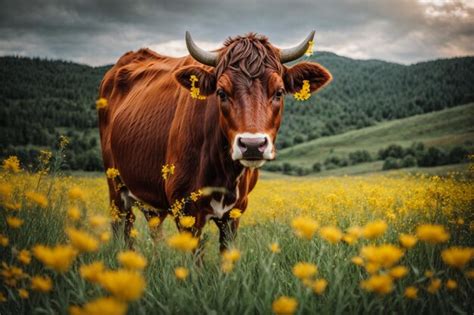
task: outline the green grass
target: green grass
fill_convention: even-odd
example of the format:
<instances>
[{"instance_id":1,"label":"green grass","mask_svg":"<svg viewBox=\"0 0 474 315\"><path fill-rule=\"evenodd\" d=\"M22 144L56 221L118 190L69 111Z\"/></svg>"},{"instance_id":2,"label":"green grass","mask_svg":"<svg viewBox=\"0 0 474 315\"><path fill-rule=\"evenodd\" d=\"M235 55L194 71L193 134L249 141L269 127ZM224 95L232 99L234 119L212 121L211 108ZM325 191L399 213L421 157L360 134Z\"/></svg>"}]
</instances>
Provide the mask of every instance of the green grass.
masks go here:
<instances>
[{"instance_id":1,"label":"green grass","mask_svg":"<svg viewBox=\"0 0 474 315\"><path fill-rule=\"evenodd\" d=\"M281 164L285 162L310 168L316 162L322 162L330 156L347 157L349 153L359 150L366 150L375 156L380 148L384 148L391 144L398 144L404 147L408 147L414 142L423 142L427 147L432 146L449 149L457 145L466 145L471 151L474 147L474 103L427 114L413 116L408 118L381 123L374 126L333 136L321 138L278 151L276 163ZM334 172L348 174L359 173L367 170L376 171L382 168L377 162L373 164L351 168L346 168Z\"/></svg>"},{"instance_id":2,"label":"green grass","mask_svg":"<svg viewBox=\"0 0 474 315\"><path fill-rule=\"evenodd\" d=\"M358 254L357 247L342 244L330 245L322 240L302 241L293 235L288 225L268 222L254 227L241 228L236 246L242 250L242 258L232 273L225 275L219 269L216 234L210 234L204 267L196 267L188 256L174 252L161 243L156 245L145 236L136 247L148 257L149 263L145 275L148 287L142 299L130 305L130 314L270 314L272 301L279 295L295 296L300 304L298 314L336 314L379 313L393 312L405 314L420 313L472 313L474 306L468 299L474 293L471 283L454 271L449 271L464 289L447 294L444 290L432 296L425 292L420 292L420 300L408 301L403 297L403 288L416 280L428 282L421 274L426 269L440 269L444 267L438 258L430 263L427 258L431 255L431 248L421 244L406 255L415 274L397 282L395 290L392 294L382 297L364 292L359 286L360 279L366 277L364 272L350 262L350 258ZM78 262L84 263L99 259L104 261L109 267L116 268L116 253L123 248L123 242L117 241L110 244L97 254L82 255L71 271L64 275L54 277L55 287L53 292L46 295L32 292L29 301L22 301L10 296L10 301L0 305L0 314L66 314L68 305L85 303L104 294L98 287L85 282L78 274ZM320 297L305 289L291 273L292 266L299 261L309 261L317 264L320 277L324 277L329 283L327 291ZM26 227L33 233L49 232L41 237L42 241L51 244L63 239L60 228L63 217L58 215L47 220L35 219ZM174 279L173 268L184 265L191 269L191 277L184 282ZM33 245L37 240L25 236L15 239L17 246L26 247ZM270 253L267 247L273 241L279 241L283 252L276 255ZM392 227L384 241L396 241L396 228ZM467 244L468 231L460 232L454 241L464 238L462 243ZM46 272L39 264L33 263L32 274ZM146 232L146 227L140 219L139 229ZM3 260L12 261L11 255L4 255ZM167 233L175 229L168 225Z\"/></svg>"}]
</instances>

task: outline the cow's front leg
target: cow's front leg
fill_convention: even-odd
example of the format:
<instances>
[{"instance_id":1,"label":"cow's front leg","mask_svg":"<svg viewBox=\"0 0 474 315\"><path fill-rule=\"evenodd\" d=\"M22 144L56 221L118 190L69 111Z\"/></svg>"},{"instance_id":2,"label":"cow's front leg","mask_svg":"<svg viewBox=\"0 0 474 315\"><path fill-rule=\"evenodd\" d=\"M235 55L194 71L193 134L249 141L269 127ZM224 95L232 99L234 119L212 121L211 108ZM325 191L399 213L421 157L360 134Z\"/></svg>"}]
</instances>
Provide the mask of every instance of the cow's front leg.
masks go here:
<instances>
[{"instance_id":1,"label":"cow's front leg","mask_svg":"<svg viewBox=\"0 0 474 315\"><path fill-rule=\"evenodd\" d=\"M216 218L213 219L219 230L219 240L220 246L219 248L221 253L228 249L237 236L237 231L239 224L239 219L232 219L227 215L220 219Z\"/></svg>"}]
</instances>

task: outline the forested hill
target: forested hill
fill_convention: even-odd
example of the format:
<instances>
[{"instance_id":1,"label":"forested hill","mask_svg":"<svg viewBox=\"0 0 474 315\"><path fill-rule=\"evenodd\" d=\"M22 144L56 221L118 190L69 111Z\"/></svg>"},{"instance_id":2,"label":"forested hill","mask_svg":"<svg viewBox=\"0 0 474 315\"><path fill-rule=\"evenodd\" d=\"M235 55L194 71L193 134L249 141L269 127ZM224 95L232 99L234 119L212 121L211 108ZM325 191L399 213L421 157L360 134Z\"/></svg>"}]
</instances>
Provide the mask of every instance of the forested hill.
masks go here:
<instances>
[{"instance_id":1,"label":"forested hill","mask_svg":"<svg viewBox=\"0 0 474 315\"><path fill-rule=\"evenodd\" d=\"M287 98L283 123L278 141L280 148L309 140L371 125L379 121L405 117L420 113L429 112L474 101L474 57L468 57L430 61L407 66L375 60L355 60L322 51L309 58L320 63L330 70L334 78L333 82L320 93L303 102L294 101L292 95ZM97 137L95 103L98 86L103 75L110 66L90 67L69 62L13 57L0 57L0 155L18 154L23 161L33 161L37 148L53 146L59 134L66 134L72 138L69 166L74 169L80 168L90 170L97 169L101 166Z\"/></svg>"}]
</instances>

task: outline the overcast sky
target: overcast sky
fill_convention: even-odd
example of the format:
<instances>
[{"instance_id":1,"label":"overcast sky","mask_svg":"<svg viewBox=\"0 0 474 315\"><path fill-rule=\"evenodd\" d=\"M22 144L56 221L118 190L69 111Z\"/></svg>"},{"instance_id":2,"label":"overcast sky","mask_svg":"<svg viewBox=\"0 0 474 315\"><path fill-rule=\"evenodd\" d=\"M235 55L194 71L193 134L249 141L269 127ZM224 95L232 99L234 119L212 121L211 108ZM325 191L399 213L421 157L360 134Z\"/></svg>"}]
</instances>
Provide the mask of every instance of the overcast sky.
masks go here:
<instances>
[{"instance_id":1,"label":"overcast sky","mask_svg":"<svg viewBox=\"0 0 474 315\"><path fill-rule=\"evenodd\" d=\"M330 51L349 57L364 59L374 58L404 63L411 63L435 58L474 55L474 0L265 0L261 1L253 0L184 0L88 0L0 0L0 55L18 55L57 58L93 65L113 64L124 52L144 47L149 47L160 53L176 56L186 55L184 32L189 29L198 45L210 49L218 48L227 37L252 31L267 35L275 46L288 47L301 41L312 29L316 30L315 49Z\"/></svg>"}]
</instances>

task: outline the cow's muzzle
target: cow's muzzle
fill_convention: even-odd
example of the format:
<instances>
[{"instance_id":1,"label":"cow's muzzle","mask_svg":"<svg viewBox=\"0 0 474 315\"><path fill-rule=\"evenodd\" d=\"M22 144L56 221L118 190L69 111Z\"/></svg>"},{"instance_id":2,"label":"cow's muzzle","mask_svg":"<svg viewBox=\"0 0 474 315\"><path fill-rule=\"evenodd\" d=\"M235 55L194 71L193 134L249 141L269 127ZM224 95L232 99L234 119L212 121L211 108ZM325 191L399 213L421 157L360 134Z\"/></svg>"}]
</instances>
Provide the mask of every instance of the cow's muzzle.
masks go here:
<instances>
[{"instance_id":1,"label":"cow's muzzle","mask_svg":"<svg viewBox=\"0 0 474 315\"><path fill-rule=\"evenodd\" d=\"M240 133L235 136L234 142L232 150L232 158L235 160L239 160L244 166L249 167L259 167L263 165L266 161L274 158L273 145L270 138L268 134L264 133Z\"/></svg>"}]
</instances>

